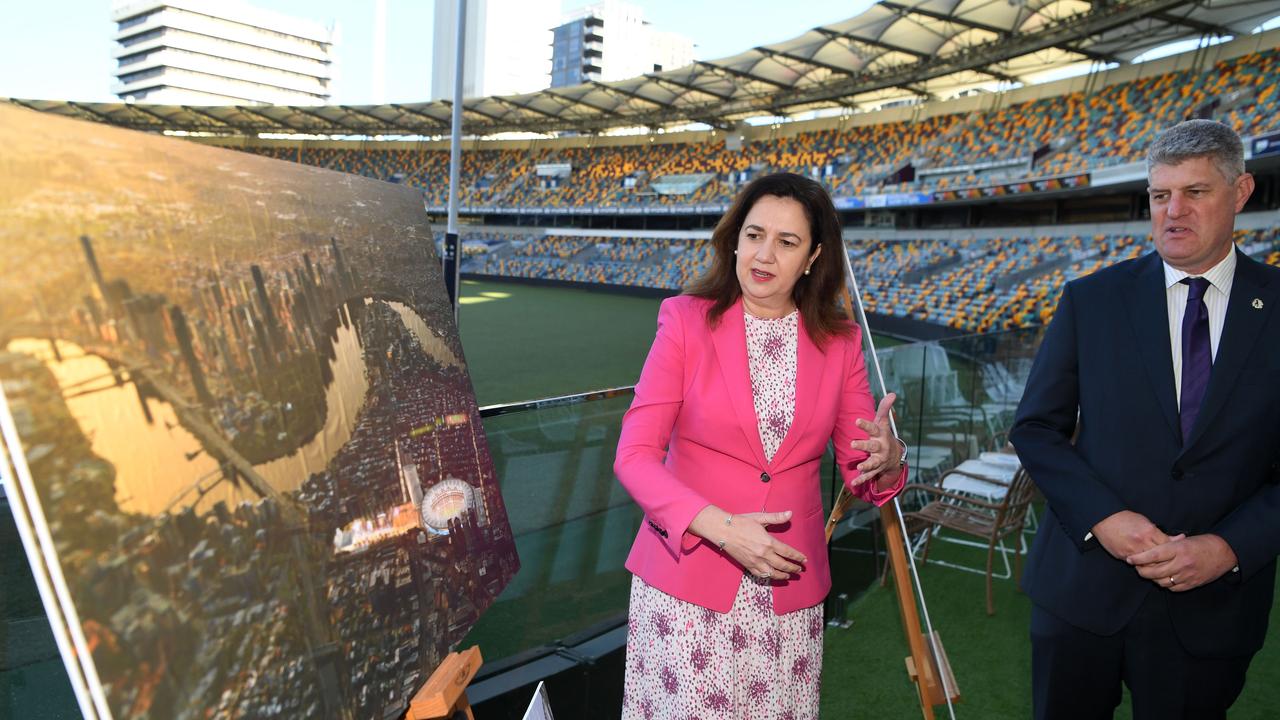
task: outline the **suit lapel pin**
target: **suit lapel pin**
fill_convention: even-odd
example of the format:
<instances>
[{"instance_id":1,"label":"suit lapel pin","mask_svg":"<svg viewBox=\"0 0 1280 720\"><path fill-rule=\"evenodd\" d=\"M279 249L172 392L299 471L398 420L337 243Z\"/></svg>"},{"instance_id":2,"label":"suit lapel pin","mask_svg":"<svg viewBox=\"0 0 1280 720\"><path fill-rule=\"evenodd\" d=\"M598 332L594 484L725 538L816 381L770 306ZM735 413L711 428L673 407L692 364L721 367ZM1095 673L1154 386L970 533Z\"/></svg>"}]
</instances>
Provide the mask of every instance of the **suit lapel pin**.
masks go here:
<instances>
[{"instance_id":1,"label":"suit lapel pin","mask_svg":"<svg viewBox=\"0 0 1280 720\"><path fill-rule=\"evenodd\" d=\"M1255 309L1263 309L1264 305L1263 301L1259 298L1254 298L1252 301L1252 307Z\"/></svg>"}]
</instances>

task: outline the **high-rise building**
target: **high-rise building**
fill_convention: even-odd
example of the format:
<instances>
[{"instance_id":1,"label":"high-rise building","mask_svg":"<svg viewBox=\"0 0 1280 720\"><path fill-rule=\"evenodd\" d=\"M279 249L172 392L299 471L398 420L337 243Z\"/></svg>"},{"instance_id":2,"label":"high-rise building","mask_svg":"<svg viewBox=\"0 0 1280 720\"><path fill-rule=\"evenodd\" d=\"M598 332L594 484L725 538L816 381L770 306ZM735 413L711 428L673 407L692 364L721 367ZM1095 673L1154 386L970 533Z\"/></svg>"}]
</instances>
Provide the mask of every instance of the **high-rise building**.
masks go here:
<instances>
[{"instance_id":1,"label":"high-rise building","mask_svg":"<svg viewBox=\"0 0 1280 720\"><path fill-rule=\"evenodd\" d=\"M330 99L335 73L333 51L337 31L308 20L286 16L240 3L205 0L172 0L117 4L111 15L116 24L116 82L111 91L123 100L164 104L220 105L237 104L319 105Z\"/></svg>"},{"instance_id":2,"label":"high-rise building","mask_svg":"<svg viewBox=\"0 0 1280 720\"><path fill-rule=\"evenodd\" d=\"M552 29L560 18L560 0L466 0L466 16L463 94L465 98L533 92L547 87L551 64ZM453 94L456 26L456 0L436 0L433 33L431 99L451 99Z\"/></svg>"},{"instance_id":3,"label":"high-rise building","mask_svg":"<svg viewBox=\"0 0 1280 720\"><path fill-rule=\"evenodd\" d=\"M569 20L553 29L553 51L550 87L563 87L577 85L590 80L600 80L602 72L603 38L600 31L604 23L601 17L592 15Z\"/></svg>"},{"instance_id":4,"label":"high-rise building","mask_svg":"<svg viewBox=\"0 0 1280 720\"><path fill-rule=\"evenodd\" d=\"M572 12L554 31L551 79L551 87L571 86L591 80L607 81L618 80L687 65L693 62L693 43L690 38L676 33L656 30L644 20L642 7L620 0L605 0Z\"/></svg>"}]
</instances>

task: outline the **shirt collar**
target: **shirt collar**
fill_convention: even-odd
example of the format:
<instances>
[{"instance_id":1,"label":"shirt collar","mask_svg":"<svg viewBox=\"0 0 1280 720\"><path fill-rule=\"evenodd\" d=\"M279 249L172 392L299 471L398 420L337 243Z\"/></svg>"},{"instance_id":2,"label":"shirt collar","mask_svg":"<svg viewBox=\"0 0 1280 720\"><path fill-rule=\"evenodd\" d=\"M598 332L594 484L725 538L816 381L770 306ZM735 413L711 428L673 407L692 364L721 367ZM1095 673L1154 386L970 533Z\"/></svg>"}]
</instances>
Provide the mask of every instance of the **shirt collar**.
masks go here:
<instances>
[{"instance_id":1,"label":"shirt collar","mask_svg":"<svg viewBox=\"0 0 1280 720\"><path fill-rule=\"evenodd\" d=\"M1224 293L1229 282L1233 277L1237 261L1234 245L1226 257L1200 276L1206 278L1214 288ZM1166 290L1179 282L1184 278L1192 276L1171 266L1162 260Z\"/></svg>"}]
</instances>

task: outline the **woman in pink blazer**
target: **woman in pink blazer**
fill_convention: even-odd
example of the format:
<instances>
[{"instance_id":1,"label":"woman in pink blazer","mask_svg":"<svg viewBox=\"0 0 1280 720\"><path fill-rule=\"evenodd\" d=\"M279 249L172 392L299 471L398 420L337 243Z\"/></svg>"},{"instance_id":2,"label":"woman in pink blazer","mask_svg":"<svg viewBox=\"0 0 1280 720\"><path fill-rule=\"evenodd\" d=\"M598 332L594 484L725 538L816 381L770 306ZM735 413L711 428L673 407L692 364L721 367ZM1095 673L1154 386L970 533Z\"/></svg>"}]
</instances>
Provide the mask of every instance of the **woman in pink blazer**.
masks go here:
<instances>
[{"instance_id":1,"label":"woman in pink blazer","mask_svg":"<svg viewBox=\"0 0 1280 720\"><path fill-rule=\"evenodd\" d=\"M885 419L894 399L888 395L874 415L858 328L847 323L836 303L844 274L839 218L826 191L816 181L781 172L754 180L741 192L712 235L713 257L708 273L683 295L662 302L656 336L624 420L614 470L646 516L625 565L634 574L630 608L623 719L817 718L822 649L822 601L831 586L825 543L819 464L831 440L847 487L878 506L892 498L905 482L904 449L890 433Z\"/></svg>"}]
</instances>

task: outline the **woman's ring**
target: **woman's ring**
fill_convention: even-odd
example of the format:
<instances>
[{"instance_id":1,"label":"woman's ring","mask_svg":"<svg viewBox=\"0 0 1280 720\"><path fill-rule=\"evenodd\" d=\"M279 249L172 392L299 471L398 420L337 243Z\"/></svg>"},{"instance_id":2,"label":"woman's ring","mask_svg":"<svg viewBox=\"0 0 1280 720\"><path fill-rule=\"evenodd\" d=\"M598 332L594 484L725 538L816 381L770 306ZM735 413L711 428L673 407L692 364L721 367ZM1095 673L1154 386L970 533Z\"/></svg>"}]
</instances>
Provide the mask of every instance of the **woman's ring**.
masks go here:
<instances>
[{"instance_id":1,"label":"woman's ring","mask_svg":"<svg viewBox=\"0 0 1280 720\"><path fill-rule=\"evenodd\" d=\"M1172 576L1170 576L1168 580L1171 587L1175 585L1176 585L1176 579Z\"/></svg>"}]
</instances>

